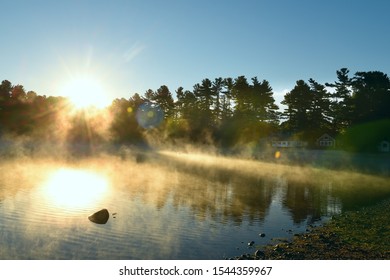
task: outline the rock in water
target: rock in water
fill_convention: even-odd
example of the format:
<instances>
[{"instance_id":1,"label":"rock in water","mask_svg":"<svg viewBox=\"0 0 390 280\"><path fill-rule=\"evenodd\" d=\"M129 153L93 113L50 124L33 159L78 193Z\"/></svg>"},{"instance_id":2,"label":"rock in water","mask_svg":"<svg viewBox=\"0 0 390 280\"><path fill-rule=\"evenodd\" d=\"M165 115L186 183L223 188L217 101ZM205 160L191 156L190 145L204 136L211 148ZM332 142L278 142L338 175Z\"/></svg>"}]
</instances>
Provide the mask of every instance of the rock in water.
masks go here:
<instances>
[{"instance_id":1,"label":"rock in water","mask_svg":"<svg viewBox=\"0 0 390 280\"><path fill-rule=\"evenodd\" d=\"M103 224L107 223L107 222L109 218L109 213L107 209L103 209L89 216L88 217L89 220L95 223L99 224Z\"/></svg>"}]
</instances>

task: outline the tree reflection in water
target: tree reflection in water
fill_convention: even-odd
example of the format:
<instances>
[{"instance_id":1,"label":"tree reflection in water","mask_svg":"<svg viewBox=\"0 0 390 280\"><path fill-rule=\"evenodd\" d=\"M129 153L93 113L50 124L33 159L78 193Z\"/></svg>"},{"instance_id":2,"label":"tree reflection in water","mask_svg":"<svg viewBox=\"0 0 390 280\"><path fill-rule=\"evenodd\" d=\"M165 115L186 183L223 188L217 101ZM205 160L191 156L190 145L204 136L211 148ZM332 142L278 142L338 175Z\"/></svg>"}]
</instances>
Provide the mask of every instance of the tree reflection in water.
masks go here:
<instances>
[{"instance_id":1,"label":"tree reflection in water","mask_svg":"<svg viewBox=\"0 0 390 280\"><path fill-rule=\"evenodd\" d=\"M286 165L210 155L203 155L167 152L146 154L143 162L138 162L132 157L125 159L111 155L92 158L84 158L74 162L36 160L32 161L0 163L3 172L0 176L0 208L4 214L0 218L0 256L4 258L137 259L188 259L221 258L225 255L237 254L236 247L257 237L256 244L270 242L271 237L283 237L283 229L301 229L323 217L371 203L390 196L390 181L386 178L355 173ZM108 220L107 224L97 225L89 222L86 216L102 208L106 208L112 213L118 213L117 217ZM266 232L266 238L258 237L259 232Z\"/></svg>"}]
</instances>

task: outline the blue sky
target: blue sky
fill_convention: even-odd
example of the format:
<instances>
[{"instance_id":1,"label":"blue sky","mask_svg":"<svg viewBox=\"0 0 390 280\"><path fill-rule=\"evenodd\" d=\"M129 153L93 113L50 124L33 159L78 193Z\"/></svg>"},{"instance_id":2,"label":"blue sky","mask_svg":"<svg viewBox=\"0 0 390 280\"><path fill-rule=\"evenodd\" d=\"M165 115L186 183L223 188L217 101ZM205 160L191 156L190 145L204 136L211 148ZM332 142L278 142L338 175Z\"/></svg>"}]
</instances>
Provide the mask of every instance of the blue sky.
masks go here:
<instances>
[{"instance_id":1,"label":"blue sky","mask_svg":"<svg viewBox=\"0 0 390 280\"><path fill-rule=\"evenodd\" d=\"M336 70L346 66L351 72L377 70L390 74L390 1L350 1L346 0L308 1L257 0L219 1L201 0L129 1L38 1L0 0L1 15L0 20L0 80L8 79L14 84L23 84L26 90L33 90L42 95L57 95L60 85L76 73L88 73L101 81L113 98L120 97L128 98L135 92L142 94L149 88L155 90L165 83L173 93L180 85L191 91L193 86L204 78L233 77L244 75L249 79L255 76L269 81L274 90L276 100L281 101L284 91L291 90L297 80L313 78L320 82L333 82L336 78Z\"/></svg>"}]
</instances>

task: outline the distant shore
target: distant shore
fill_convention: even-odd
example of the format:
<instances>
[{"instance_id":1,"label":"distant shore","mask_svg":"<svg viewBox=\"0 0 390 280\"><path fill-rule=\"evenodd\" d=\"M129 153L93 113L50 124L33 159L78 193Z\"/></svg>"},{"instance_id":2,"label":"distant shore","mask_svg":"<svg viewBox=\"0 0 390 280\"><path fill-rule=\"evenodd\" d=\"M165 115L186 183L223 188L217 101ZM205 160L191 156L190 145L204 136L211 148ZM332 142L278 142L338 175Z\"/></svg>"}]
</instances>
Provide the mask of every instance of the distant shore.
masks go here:
<instances>
[{"instance_id":1,"label":"distant shore","mask_svg":"<svg viewBox=\"0 0 390 280\"><path fill-rule=\"evenodd\" d=\"M21 139L17 140L7 139L0 139L0 156L5 159L10 158L27 157L53 157L58 159L81 158L98 156L106 154L119 156L122 158L134 153L140 153L156 154L163 150L168 150L177 152L215 155L219 155L231 158L250 159L264 162L298 166L309 166L334 170L340 170L351 171L383 176L390 177L390 153L360 153L334 149L279 148L269 147L264 147L260 149L254 149L250 147L240 147L226 150L210 145L188 145L184 144L176 145L150 145L146 143L131 144L99 143L74 143L50 141L43 141L37 142Z\"/></svg>"},{"instance_id":2,"label":"distant shore","mask_svg":"<svg viewBox=\"0 0 390 280\"><path fill-rule=\"evenodd\" d=\"M245 254L234 259L300 260L390 260L390 200L386 200L376 205L356 211L349 211L334 217L322 226L317 227L310 229L307 233L295 235L292 241L286 241L278 244L270 245L260 248L253 254Z\"/></svg>"},{"instance_id":3,"label":"distant shore","mask_svg":"<svg viewBox=\"0 0 390 280\"><path fill-rule=\"evenodd\" d=\"M259 153L257 159L268 161L270 160L284 164L295 165L310 165L314 167L333 169L338 170L355 171L386 176L390 176L390 153L365 153L349 152L341 150L327 150L305 149L288 149L273 149L272 151L262 152ZM275 152L278 152L279 158L274 158Z\"/></svg>"}]
</instances>

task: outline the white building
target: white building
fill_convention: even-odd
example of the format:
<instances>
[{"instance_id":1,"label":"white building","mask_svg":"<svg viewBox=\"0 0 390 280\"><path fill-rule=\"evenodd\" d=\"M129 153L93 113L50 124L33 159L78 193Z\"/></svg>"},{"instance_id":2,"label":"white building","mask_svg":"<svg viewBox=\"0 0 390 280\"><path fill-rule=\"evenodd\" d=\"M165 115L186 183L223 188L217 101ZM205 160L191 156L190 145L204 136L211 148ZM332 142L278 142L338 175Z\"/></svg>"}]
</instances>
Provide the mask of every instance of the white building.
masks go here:
<instances>
[{"instance_id":1,"label":"white building","mask_svg":"<svg viewBox=\"0 0 390 280\"><path fill-rule=\"evenodd\" d=\"M271 142L272 147L283 148L298 148L305 147L307 146L307 142L298 140L275 140Z\"/></svg>"},{"instance_id":2,"label":"white building","mask_svg":"<svg viewBox=\"0 0 390 280\"><path fill-rule=\"evenodd\" d=\"M381 141L378 147L379 151L382 152L390 152L390 145L389 141L388 141L385 140Z\"/></svg>"},{"instance_id":3,"label":"white building","mask_svg":"<svg viewBox=\"0 0 390 280\"><path fill-rule=\"evenodd\" d=\"M335 139L328 134L324 133L322 136L318 138L316 142L318 146L323 147L335 147L336 141Z\"/></svg>"}]
</instances>

